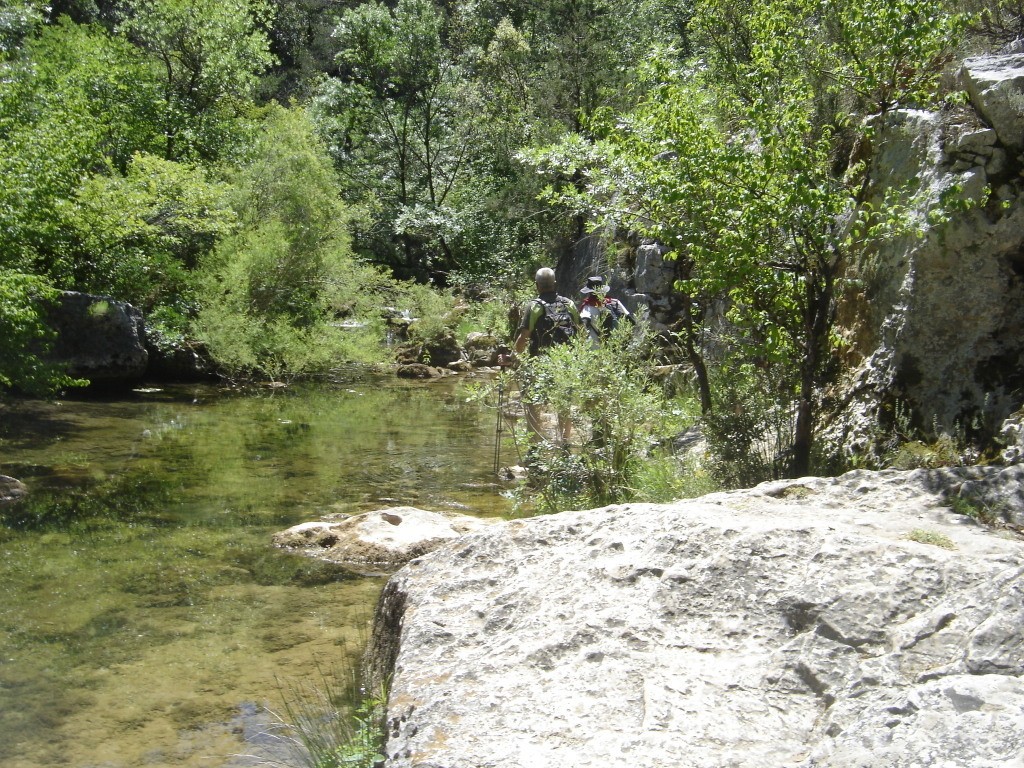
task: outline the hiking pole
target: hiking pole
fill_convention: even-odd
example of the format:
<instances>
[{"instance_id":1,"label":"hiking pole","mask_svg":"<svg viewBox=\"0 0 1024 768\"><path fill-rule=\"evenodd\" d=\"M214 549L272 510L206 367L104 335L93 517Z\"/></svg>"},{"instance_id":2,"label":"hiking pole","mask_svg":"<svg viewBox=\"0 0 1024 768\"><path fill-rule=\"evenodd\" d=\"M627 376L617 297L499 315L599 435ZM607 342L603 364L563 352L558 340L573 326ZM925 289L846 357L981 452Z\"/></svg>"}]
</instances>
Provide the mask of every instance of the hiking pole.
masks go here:
<instances>
[{"instance_id":1,"label":"hiking pole","mask_svg":"<svg viewBox=\"0 0 1024 768\"><path fill-rule=\"evenodd\" d=\"M501 470L500 462L501 440L504 418L504 410L506 406L504 372L507 367L511 365L511 350L503 346L498 348L498 365L501 370L499 375L498 386L497 416L496 421L494 458L494 471L496 476Z\"/></svg>"},{"instance_id":2,"label":"hiking pole","mask_svg":"<svg viewBox=\"0 0 1024 768\"><path fill-rule=\"evenodd\" d=\"M498 388L497 413L495 436L494 459L494 472L497 476L500 470L500 457L502 428L504 403L504 384L503 380L499 379Z\"/></svg>"}]
</instances>

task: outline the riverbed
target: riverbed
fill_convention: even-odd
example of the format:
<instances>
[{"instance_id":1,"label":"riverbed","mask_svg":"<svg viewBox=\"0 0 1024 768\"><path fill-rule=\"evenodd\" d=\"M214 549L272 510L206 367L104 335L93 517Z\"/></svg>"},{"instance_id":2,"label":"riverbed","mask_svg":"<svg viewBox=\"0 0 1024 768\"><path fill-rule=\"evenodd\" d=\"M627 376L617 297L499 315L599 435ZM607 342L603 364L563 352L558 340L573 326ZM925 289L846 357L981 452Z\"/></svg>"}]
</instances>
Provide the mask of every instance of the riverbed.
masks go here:
<instances>
[{"instance_id":1,"label":"riverbed","mask_svg":"<svg viewBox=\"0 0 1024 768\"><path fill-rule=\"evenodd\" d=\"M0 524L0 763L7 768L170 766L222 768L289 763L288 734L277 722L289 696L325 676L346 678L357 665L383 578L358 576L271 547L272 533L329 512L355 513L399 504L492 517L511 513L508 489L493 475L495 412L467 398L462 381L408 382L369 372L353 372L337 382L240 393L211 386L147 387L113 397L81 397L53 402L19 401L0 406L0 472L27 483L31 500L5 512Z\"/></svg>"}]
</instances>

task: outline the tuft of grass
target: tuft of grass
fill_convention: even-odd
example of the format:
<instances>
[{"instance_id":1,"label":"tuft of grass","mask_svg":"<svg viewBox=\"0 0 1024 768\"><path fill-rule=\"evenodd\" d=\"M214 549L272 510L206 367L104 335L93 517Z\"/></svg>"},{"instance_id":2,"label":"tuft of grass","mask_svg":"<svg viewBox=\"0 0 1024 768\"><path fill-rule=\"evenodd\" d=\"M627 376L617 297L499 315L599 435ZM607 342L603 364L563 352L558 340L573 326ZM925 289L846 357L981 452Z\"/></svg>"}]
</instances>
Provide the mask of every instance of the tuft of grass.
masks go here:
<instances>
[{"instance_id":1,"label":"tuft of grass","mask_svg":"<svg viewBox=\"0 0 1024 768\"><path fill-rule=\"evenodd\" d=\"M927 544L950 550L956 549L954 542L947 536L939 532L923 529L914 529L907 534L907 539L920 543Z\"/></svg>"},{"instance_id":2,"label":"tuft of grass","mask_svg":"<svg viewBox=\"0 0 1024 768\"><path fill-rule=\"evenodd\" d=\"M960 496L953 496L948 500L948 504L955 513L970 517L985 525L995 525L1001 518L1001 513L996 507L979 499Z\"/></svg>"},{"instance_id":3,"label":"tuft of grass","mask_svg":"<svg viewBox=\"0 0 1024 768\"><path fill-rule=\"evenodd\" d=\"M369 693L360 689L357 671L350 665L326 669L317 664L314 681L278 681L283 703L281 711L267 710L279 724L274 737L284 740L297 766L304 768L374 768L386 760L382 753L384 738L383 721L387 698L386 689Z\"/></svg>"}]
</instances>

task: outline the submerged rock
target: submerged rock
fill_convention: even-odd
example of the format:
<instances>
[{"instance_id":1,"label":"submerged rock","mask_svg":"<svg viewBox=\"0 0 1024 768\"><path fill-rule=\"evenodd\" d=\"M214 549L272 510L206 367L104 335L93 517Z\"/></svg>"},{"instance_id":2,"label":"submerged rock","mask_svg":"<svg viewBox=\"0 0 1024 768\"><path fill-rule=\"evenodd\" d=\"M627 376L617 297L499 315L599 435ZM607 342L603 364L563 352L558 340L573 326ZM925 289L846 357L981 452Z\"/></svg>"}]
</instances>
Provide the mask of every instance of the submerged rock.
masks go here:
<instances>
[{"instance_id":1,"label":"submerged rock","mask_svg":"<svg viewBox=\"0 0 1024 768\"><path fill-rule=\"evenodd\" d=\"M962 470L852 473L837 478L788 481L666 505L628 505L515 521L459 539L404 567L387 584L378 607L372 672L391 677L386 768L441 766L448 768L629 765L638 768L715 766L909 768L913 766L1019 766L1024 733L1024 541L1009 532L986 529L945 506L966 480Z\"/></svg>"},{"instance_id":2,"label":"submerged rock","mask_svg":"<svg viewBox=\"0 0 1024 768\"><path fill-rule=\"evenodd\" d=\"M4 475L0 475L0 505L16 502L22 500L28 493L28 489L22 482L15 478Z\"/></svg>"},{"instance_id":3,"label":"submerged rock","mask_svg":"<svg viewBox=\"0 0 1024 768\"><path fill-rule=\"evenodd\" d=\"M497 521L464 515L427 511L412 507L393 507L335 519L302 523L277 534L272 538L277 547L297 550L319 559L342 564L359 573L391 573L412 559L432 551L445 542L472 531L479 530Z\"/></svg>"}]
</instances>

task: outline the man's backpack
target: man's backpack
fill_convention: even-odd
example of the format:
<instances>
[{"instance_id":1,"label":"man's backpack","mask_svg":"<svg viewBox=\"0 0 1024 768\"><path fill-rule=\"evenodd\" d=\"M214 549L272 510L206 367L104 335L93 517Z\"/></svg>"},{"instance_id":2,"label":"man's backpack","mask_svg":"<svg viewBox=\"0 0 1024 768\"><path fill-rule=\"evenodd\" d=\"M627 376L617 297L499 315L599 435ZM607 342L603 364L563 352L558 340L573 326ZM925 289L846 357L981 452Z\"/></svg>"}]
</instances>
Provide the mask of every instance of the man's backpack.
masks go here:
<instances>
[{"instance_id":1,"label":"man's backpack","mask_svg":"<svg viewBox=\"0 0 1024 768\"><path fill-rule=\"evenodd\" d=\"M616 300L606 300L602 305L588 305L589 325L598 339L603 338L618 327L621 319L626 316L626 308Z\"/></svg>"},{"instance_id":2,"label":"man's backpack","mask_svg":"<svg viewBox=\"0 0 1024 768\"><path fill-rule=\"evenodd\" d=\"M605 307L607 310L607 314L603 320L606 331L611 331L617 328L621 319L625 316L626 312L624 305L617 301L612 301L606 302Z\"/></svg>"},{"instance_id":3,"label":"man's backpack","mask_svg":"<svg viewBox=\"0 0 1024 768\"><path fill-rule=\"evenodd\" d=\"M575 334L576 326L569 308L571 304L570 300L561 296L557 296L554 301L547 302L539 298L535 299L530 311L532 312L534 306L541 306L544 310L542 315L538 318L530 336L530 350L532 355L549 347L568 342Z\"/></svg>"}]
</instances>

